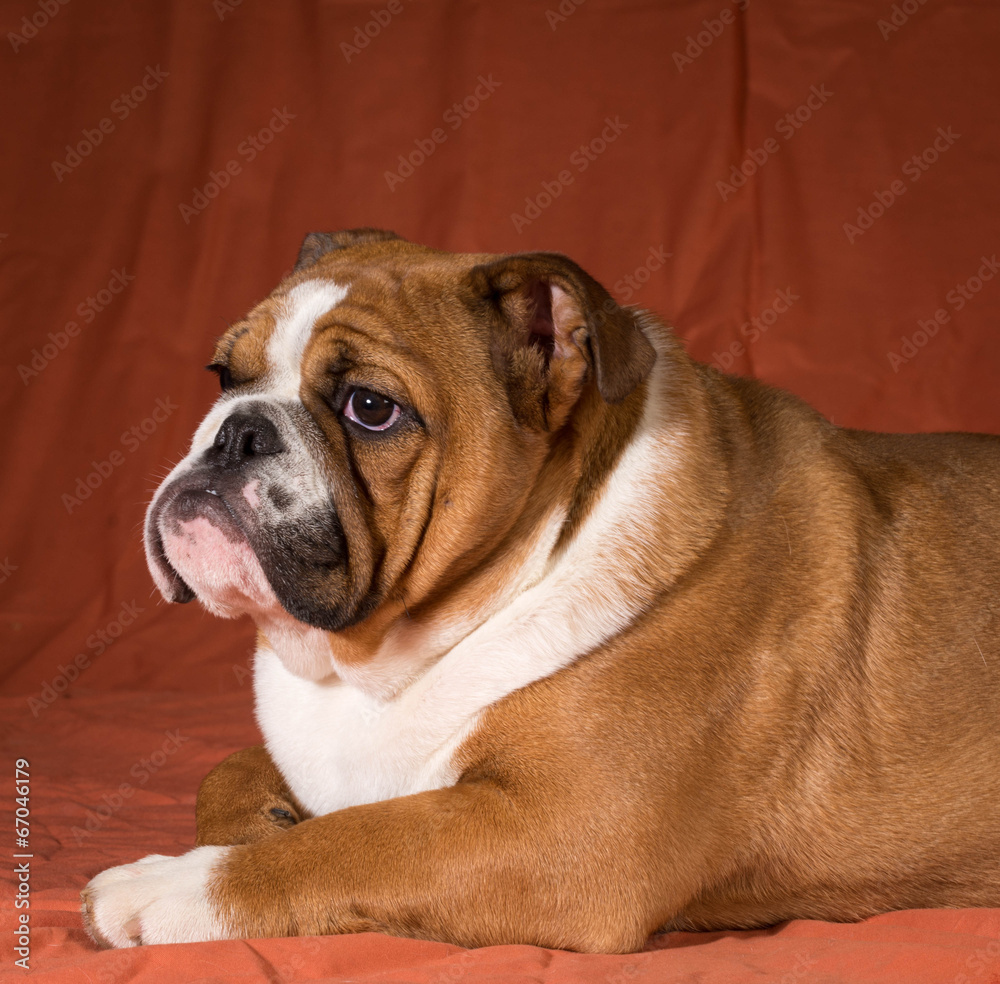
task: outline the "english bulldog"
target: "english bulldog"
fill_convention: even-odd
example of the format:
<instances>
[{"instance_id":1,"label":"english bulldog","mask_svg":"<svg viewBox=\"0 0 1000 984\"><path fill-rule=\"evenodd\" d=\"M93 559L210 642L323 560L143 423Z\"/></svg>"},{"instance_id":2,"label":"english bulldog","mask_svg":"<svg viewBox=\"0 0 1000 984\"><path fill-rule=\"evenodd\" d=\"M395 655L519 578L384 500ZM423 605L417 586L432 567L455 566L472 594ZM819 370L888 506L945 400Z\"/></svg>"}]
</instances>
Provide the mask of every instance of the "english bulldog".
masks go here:
<instances>
[{"instance_id":1,"label":"english bulldog","mask_svg":"<svg viewBox=\"0 0 1000 984\"><path fill-rule=\"evenodd\" d=\"M82 892L85 926L100 946L370 931L476 946L519 943L582 951L633 952L655 931L762 927L793 918L851 921L894 908L1000 906L1000 438L968 434L889 435L837 428L795 397L750 379L729 377L692 360L661 320L619 304L571 259L550 253L456 255L413 244L385 231L363 229L307 236L292 274L219 340L211 365L224 391L150 504L144 532L150 570L164 598L256 620L255 701L264 744L231 755L204 779L197 802L197 847L180 857L153 856L99 873Z\"/></svg>"}]
</instances>

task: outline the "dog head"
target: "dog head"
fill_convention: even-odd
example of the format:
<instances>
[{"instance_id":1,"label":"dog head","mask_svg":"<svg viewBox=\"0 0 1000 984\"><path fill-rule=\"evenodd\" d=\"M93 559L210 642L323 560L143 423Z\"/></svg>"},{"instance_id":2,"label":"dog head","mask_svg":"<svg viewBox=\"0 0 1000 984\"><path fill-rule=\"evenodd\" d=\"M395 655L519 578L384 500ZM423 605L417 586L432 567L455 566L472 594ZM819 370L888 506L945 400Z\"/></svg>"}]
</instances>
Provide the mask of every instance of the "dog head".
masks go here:
<instances>
[{"instance_id":1,"label":"dog head","mask_svg":"<svg viewBox=\"0 0 1000 984\"><path fill-rule=\"evenodd\" d=\"M543 519L546 497L571 495L564 483L546 478L557 447L567 439L581 404L617 405L638 388L655 360L653 349L634 321L594 280L565 256L543 253L502 256L445 253L409 243L389 232L365 229L307 236L292 274L219 340L210 368L219 374L223 393L196 432L190 451L159 488L146 514L145 541L149 565L161 593L172 602L198 598L211 612L228 617L249 613L260 622L280 611L313 628L338 633L388 606L415 608L441 594L496 551L510 534Z\"/></svg>"}]
</instances>

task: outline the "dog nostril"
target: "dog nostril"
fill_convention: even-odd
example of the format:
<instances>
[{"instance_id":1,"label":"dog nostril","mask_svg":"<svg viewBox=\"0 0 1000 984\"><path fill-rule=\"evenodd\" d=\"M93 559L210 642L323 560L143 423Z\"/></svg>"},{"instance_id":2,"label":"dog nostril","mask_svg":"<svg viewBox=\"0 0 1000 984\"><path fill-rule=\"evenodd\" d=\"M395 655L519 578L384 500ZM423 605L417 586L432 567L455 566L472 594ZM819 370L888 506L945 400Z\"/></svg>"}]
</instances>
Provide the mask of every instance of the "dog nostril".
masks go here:
<instances>
[{"instance_id":1,"label":"dog nostril","mask_svg":"<svg viewBox=\"0 0 1000 984\"><path fill-rule=\"evenodd\" d=\"M274 423L259 411L236 411L225 420L217 432L209 455L225 468L238 468L250 459L260 456L282 453L285 449Z\"/></svg>"}]
</instances>

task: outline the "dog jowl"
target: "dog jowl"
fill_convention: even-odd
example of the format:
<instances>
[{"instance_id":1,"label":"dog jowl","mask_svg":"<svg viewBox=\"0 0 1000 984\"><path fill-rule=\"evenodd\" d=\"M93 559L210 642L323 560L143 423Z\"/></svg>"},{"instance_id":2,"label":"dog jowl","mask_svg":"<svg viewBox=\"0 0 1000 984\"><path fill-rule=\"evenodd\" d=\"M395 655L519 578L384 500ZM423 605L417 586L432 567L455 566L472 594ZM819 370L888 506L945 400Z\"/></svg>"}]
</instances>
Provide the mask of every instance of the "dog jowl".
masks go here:
<instances>
[{"instance_id":1,"label":"dog jowl","mask_svg":"<svg viewBox=\"0 0 1000 984\"><path fill-rule=\"evenodd\" d=\"M449 254L366 229L307 236L293 273L219 340L211 362L224 390L148 509L145 540L151 572L165 598L256 621L255 704L265 743L230 756L207 776L198 794L198 846L180 857L153 856L100 873L84 890L84 922L101 946L372 930L475 946L518 942L590 951L634 951L659 928L753 928L800 916L843 921L903 907L1000 905L1000 439L981 435L887 435L839 429L789 394L694 363L661 320L619 304L574 262L558 254Z\"/></svg>"}]
</instances>

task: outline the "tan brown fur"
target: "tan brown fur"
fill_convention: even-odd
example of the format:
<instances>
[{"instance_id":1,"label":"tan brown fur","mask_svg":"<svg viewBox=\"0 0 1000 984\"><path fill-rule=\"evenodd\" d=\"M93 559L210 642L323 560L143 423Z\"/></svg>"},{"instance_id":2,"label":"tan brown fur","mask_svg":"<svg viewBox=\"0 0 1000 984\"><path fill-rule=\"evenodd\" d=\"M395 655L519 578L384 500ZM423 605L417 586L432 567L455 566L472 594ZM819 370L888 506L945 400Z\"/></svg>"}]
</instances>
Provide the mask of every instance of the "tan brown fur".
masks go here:
<instances>
[{"instance_id":1,"label":"tan brown fur","mask_svg":"<svg viewBox=\"0 0 1000 984\"><path fill-rule=\"evenodd\" d=\"M291 802L279 773L259 748L227 760L208 777L199 797L199 843L236 843L211 894L239 936L381 931L474 946L517 942L608 953L635 950L659 928L718 929L763 926L796 916L848 921L897 907L1000 905L1000 439L973 435L891 436L838 429L796 398L753 381L728 378L692 361L664 326L641 314L666 363L665 421L677 448L648 512L633 518L649 535L613 574L646 609L628 629L554 674L516 691L489 708L459 750L455 786L309 818L277 832L260 821L274 802ZM592 354L549 388L541 376L525 386L545 412L508 402L504 380L539 371L536 355L516 363L509 340L491 350L464 329L461 291L470 270L495 258L443 254L382 238L329 254L316 245L283 290L311 275L351 282L351 293L314 345L327 347L320 366L357 341L336 329L340 318L365 331L370 377L428 410L427 431L387 456L372 448L355 459L367 500L350 519L385 557L381 600L367 620L330 639L339 660L362 666L400 622L418 626L488 608L515 576L545 518L558 508L567 515L557 551L578 535L639 426L647 386L633 380L604 387ZM233 346L234 371L253 362L268 325L267 301L254 328ZM329 413L317 400L309 408L337 448L331 468L344 468ZM522 296L505 309L513 324L531 315ZM589 315L579 291L566 324ZM606 352L603 373L624 372Z\"/></svg>"},{"instance_id":2,"label":"tan brown fur","mask_svg":"<svg viewBox=\"0 0 1000 984\"><path fill-rule=\"evenodd\" d=\"M223 845L252 843L273 835L307 818L308 814L298 803L281 775L262 746L254 746L234 753L212 770L201 783L198 794L196 814L197 824L197 845Z\"/></svg>"},{"instance_id":3,"label":"tan brown fur","mask_svg":"<svg viewBox=\"0 0 1000 984\"><path fill-rule=\"evenodd\" d=\"M426 624L478 611L484 621L500 589L511 581L531 547L532 536L547 515L575 500L574 521L583 515L588 483L602 480L601 468L612 466L638 422L644 391L635 389L619 411L602 400L596 388L586 394L571 422L589 367L567 335L586 319L580 303L567 295L558 317L566 323L565 357L554 364L548 380L538 377L536 395L546 389L547 412L525 427L495 411L507 398L503 380L493 375L490 349L466 327L470 314L455 292L455 257L409 243L376 239L353 247L348 255L321 255L293 275L219 340L213 362L228 365L234 379L245 385L265 376L266 348L284 297L298 284L323 274L352 286L349 295L320 328L307 354L303 402L334 446L331 483L352 488L359 474L366 495L337 502L355 536L352 550L361 583L377 560L383 591L382 603L362 621L331 637L332 651L345 664L366 663L392 628L415 617ZM328 366L352 364L351 378L435 413L426 435L415 435L408 449L395 441L391 457L365 445L355 450L357 474L350 474L336 408L323 401ZM502 277L510 288L534 268L481 253L460 257L466 271L482 265L485 277ZM522 297L511 300L505 316L523 320L529 303ZM517 395L527 386L528 362L507 383ZM618 422L595 447L595 437L605 416ZM508 359L525 348L523 338L503 342ZM360 541L376 529L380 543ZM582 454L590 458L582 486ZM440 446L448 440L449 458L442 460ZM446 421L447 434L434 426Z\"/></svg>"}]
</instances>

